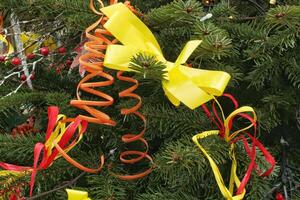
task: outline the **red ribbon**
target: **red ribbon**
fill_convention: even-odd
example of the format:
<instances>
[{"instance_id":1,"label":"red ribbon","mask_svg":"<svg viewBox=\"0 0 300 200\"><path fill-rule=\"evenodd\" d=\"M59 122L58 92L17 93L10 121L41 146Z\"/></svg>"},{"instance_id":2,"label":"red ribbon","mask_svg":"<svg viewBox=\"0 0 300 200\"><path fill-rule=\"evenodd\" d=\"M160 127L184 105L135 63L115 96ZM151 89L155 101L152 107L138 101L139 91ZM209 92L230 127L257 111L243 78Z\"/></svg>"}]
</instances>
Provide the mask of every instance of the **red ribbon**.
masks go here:
<instances>
[{"instance_id":1,"label":"red ribbon","mask_svg":"<svg viewBox=\"0 0 300 200\"><path fill-rule=\"evenodd\" d=\"M250 116L244 113L240 113L232 117L229 122L229 129L231 132L234 120L241 118L248 120L254 126L254 131L253 135L246 132L248 139L243 135L238 136L229 142L234 143L241 140L243 143L246 152L250 160L247 170L236 193L241 194L249 180L253 169L256 169L260 176L269 176L273 170L276 162L273 156L269 152L256 138L256 130L257 126L255 120ZM212 107L213 115L209 110L205 104L202 105L202 108L206 114L209 119L217 126L220 131L220 137L224 138L225 128L224 122L221 119L218 113L215 105L216 101L212 102ZM256 157L256 147L261 151L266 161L269 163L270 167L263 173L255 161ZM226 97L226 98L230 99L233 104L236 110L239 106L237 100L233 96L229 94L223 94L222 96ZM249 138L251 141L252 148L249 147L250 143L248 140Z\"/></svg>"},{"instance_id":2,"label":"red ribbon","mask_svg":"<svg viewBox=\"0 0 300 200\"><path fill-rule=\"evenodd\" d=\"M47 149L43 143L37 143L34 148L34 158L33 167L21 166L14 165L2 162L0 162L0 167L7 170L18 171L31 171L30 190L30 196L32 196L35 181L36 173L40 170L46 169L52 164L54 160L58 155L59 151L55 148L48 157L48 153L49 149ZM87 126L87 122L82 120L78 116L67 128L65 132L59 142L58 146L63 149L67 149L73 145L81 134L85 133ZM51 134L56 126L57 122L57 119L59 111L58 107L50 106L48 109L48 127L46 133L46 142L50 138ZM76 137L72 137L75 135L77 129L80 125L82 126L80 131ZM39 159L42 153L43 153L42 161L38 164ZM76 138L67 146L66 146L72 138Z\"/></svg>"}]
</instances>

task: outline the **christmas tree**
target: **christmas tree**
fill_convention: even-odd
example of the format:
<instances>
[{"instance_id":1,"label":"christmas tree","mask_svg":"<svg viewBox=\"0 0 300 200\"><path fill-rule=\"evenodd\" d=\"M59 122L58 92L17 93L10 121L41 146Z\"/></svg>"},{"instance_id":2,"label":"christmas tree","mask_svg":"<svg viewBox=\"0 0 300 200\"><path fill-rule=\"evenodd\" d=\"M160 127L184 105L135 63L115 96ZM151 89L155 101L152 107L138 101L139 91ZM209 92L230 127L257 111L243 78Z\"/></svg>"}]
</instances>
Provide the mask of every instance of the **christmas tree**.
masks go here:
<instances>
[{"instance_id":1,"label":"christmas tree","mask_svg":"<svg viewBox=\"0 0 300 200\"><path fill-rule=\"evenodd\" d=\"M47 0L1 0L0 5L0 165L0 199L68 199L65 188L88 192L89 199L122 200L163 199L224 199L224 193L216 180L216 175L207 154L218 167L227 187L232 177L232 166L237 166L236 173L241 182L246 174L251 174L244 191L239 185L230 192L232 196L245 192L244 196L236 199L300 199L299 142L300 61L300 0L249 0L245 1L191 0L134 0L120 4L115 1ZM195 77L199 70L221 73L227 85L223 96L219 95L196 106L182 100L179 107L172 96L168 83L173 81L173 86L180 83L185 76L168 69L176 64L181 55L190 50L190 57L176 67L192 73ZM222 119L222 114L226 116L244 106L248 106L247 113L253 108L258 118L240 113L230 119L230 131L234 132L246 126L252 126L243 137L226 141L226 123ZM154 39L139 23L140 30L130 26L137 20L126 12L131 13L147 26L158 42L147 46L153 54L143 51L141 37L147 42ZM201 139L193 136L212 130L219 130L217 134ZM131 63L125 68L115 60L123 60L128 55ZM119 15L106 8L111 5L121 5ZM68 139L56 137L51 139L50 135L65 133L69 134ZM141 35L118 35L128 29L133 33L143 32ZM64 115L54 128L57 111ZM195 103L196 95L182 97ZM64 130L64 125L70 125L74 130L69 132ZM111 53L118 48L121 53L119 57ZM213 75L197 81L213 80ZM248 173L249 163L253 163L252 170ZM252 137L257 127L256 140ZM219 114L219 118L213 118L213 113ZM17 169L6 163L22 167ZM41 168L34 169L34 162ZM131 42L130 48L125 48L127 43ZM184 86L182 92L191 88ZM274 156L277 165L271 162ZM50 148L51 152L41 153ZM160 48L161 54L154 51ZM227 79L227 73L232 79ZM267 176L261 176L268 171Z\"/></svg>"}]
</instances>

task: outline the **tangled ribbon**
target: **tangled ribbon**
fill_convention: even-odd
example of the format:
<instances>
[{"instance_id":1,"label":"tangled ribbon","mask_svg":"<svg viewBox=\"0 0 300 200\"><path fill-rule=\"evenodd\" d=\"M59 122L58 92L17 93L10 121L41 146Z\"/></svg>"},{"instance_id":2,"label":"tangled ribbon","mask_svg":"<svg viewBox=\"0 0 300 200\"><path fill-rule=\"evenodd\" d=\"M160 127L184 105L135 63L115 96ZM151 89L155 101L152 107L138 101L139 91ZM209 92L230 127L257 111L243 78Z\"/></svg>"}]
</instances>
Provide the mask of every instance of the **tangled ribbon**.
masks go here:
<instances>
[{"instance_id":1,"label":"tangled ribbon","mask_svg":"<svg viewBox=\"0 0 300 200\"><path fill-rule=\"evenodd\" d=\"M246 192L245 188L250 178L253 169L256 169L259 173L260 176L268 176L272 171L275 165L275 159L256 138L256 129L257 127L256 122L257 118L255 112L252 107L247 106L239 107L237 102L234 97L228 94L222 95L228 98L233 102L235 109L229 116L225 119L223 111L221 106L217 100L214 101L212 107L213 111L213 115L208 109L205 104L201 106L205 112L210 119L216 124L219 130L206 131L202 133L196 135L192 138L193 142L197 145L209 161L219 188L222 194L226 199L231 200L239 200L243 199ZM211 157L204 148L200 145L199 140L207 137L212 135L219 135L227 141L230 145L230 151L232 162L231 172L229 185L229 189L227 188L217 165ZM235 153L235 145L238 140L242 140L247 154L250 158L250 162L247 170L241 182L236 174L237 164ZM270 165L269 169L262 173L258 166L255 162L256 154L256 148L258 148L262 153L266 160ZM237 130L232 133L233 121L241 118L245 119L251 123L247 127ZM223 121L220 119L215 106L216 102L222 114ZM247 132L245 132L251 128L254 128L253 135ZM238 188L235 196L233 196L234 190L234 185ZM250 149L248 140L249 138L252 142L251 145L252 147ZM244 132L248 139L243 135L240 135ZM247 114L245 113L251 113L252 117Z\"/></svg>"},{"instance_id":2,"label":"tangled ribbon","mask_svg":"<svg viewBox=\"0 0 300 200\"><path fill-rule=\"evenodd\" d=\"M67 155L67 154L73 147L77 145L82 138L85 131L87 127L87 122L82 120L78 116L73 120L68 120L66 116L59 113L58 107L50 106L48 109L48 125L46 133L46 139L45 143L37 143L34 148L34 161L32 167L27 167L14 165L2 162L0 162L0 167L4 169L19 172L27 171L31 172L30 191L30 196L32 196L33 189L35 181L36 174L38 171L46 169L54 163L52 162L62 156L70 163L74 166L82 170L87 172L94 173L98 172L102 169L104 162L104 158L102 155L100 158L100 163L98 169L91 169L83 166L79 163ZM39 162L42 152L43 154L40 164ZM76 132L77 128L78 130L77 135ZM69 125L66 124L70 121Z\"/></svg>"}]
</instances>

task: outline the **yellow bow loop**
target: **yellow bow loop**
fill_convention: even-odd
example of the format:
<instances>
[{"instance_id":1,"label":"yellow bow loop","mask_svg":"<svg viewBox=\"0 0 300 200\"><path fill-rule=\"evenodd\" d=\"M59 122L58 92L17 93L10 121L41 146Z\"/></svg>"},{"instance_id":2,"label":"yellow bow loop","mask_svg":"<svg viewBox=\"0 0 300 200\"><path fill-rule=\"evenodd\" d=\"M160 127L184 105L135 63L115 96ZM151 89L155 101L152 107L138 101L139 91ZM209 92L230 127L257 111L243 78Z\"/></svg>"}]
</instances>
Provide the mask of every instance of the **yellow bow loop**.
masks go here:
<instances>
[{"instance_id":1,"label":"yellow bow loop","mask_svg":"<svg viewBox=\"0 0 300 200\"><path fill-rule=\"evenodd\" d=\"M222 194L226 200L242 200L244 197L247 190L243 189L242 193L234 196L234 187L239 188L241 182L237 174L237 163L235 153L235 143L230 144L230 151L232 162L231 168L231 172L229 184L229 189L226 185L224 181L220 171L216 163L205 149L200 143L199 140L206 138L206 137L219 134L219 130L214 130L210 131L206 131L193 136L192 140L199 148L209 161L211 167L215 177L215 179ZM253 108L248 106L244 106L239 108L235 110L225 119L223 110L219 102L215 100L222 114L224 122L224 127L225 129L224 134L224 140L230 143L239 133L246 131L255 125L252 123L246 127L230 133L231 130L230 125L231 122L234 118L236 116L243 113L252 113L253 117L252 118L255 123L257 119L256 113Z\"/></svg>"},{"instance_id":2,"label":"yellow bow loop","mask_svg":"<svg viewBox=\"0 0 300 200\"><path fill-rule=\"evenodd\" d=\"M56 122L57 124L54 130L49 138L45 143L45 147L47 150L47 156L49 156L52 154L52 150L55 148L55 144L58 144L62 138L64 136L65 132L71 124L70 124L67 126L66 127L67 123L66 121L67 117L65 115L61 114L59 114ZM83 136L84 135L80 134L76 141L68 146L68 147L63 150L67 153L74 147L79 143ZM78 131L81 132L82 126L83 125L79 125L78 127ZM62 156L60 155L61 154L57 155L55 159L56 159Z\"/></svg>"},{"instance_id":3,"label":"yellow bow loop","mask_svg":"<svg viewBox=\"0 0 300 200\"><path fill-rule=\"evenodd\" d=\"M83 191L76 190L66 189L68 196L68 200L90 200L92 199L88 198L88 193Z\"/></svg>"},{"instance_id":4,"label":"yellow bow loop","mask_svg":"<svg viewBox=\"0 0 300 200\"><path fill-rule=\"evenodd\" d=\"M197 40L189 41L182 50L175 63L170 62L165 59L158 43L154 36L147 26L122 3L117 4L102 8L101 10L109 19L103 26L115 37L119 40L122 45L109 45L107 49L104 61L104 66L112 69L124 71L131 71L129 64L132 57L141 52L156 56L158 60L167 64L166 73L166 78L162 84L166 95L173 104L178 106L181 102L190 108L193 109L212 99L214 96L221 96L230 79L230 75L228 73L220 71L214 71L190 68L183 65L194 51L200 44L202 40Z\"/></svg>"}]
</instances>

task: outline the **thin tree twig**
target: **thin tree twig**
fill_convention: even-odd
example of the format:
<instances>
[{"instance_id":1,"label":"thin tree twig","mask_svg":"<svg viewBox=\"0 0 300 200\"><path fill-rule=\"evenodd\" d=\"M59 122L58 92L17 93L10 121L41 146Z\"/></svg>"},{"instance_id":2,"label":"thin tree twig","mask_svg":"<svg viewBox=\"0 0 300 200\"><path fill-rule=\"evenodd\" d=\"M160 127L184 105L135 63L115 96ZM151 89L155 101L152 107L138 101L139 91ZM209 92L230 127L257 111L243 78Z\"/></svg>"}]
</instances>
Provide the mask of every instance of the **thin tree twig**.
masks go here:
<instances>
[{"instance_id":1,"label":"thin tree twig","mask_svg":"<svg viewBox=\"0 0 300 200\"><path fill-rule=\"evenodd\" d=\"M86 174L86 172L82 172L82 173L73 179L69 181L63 185L60 186L48 191L37 195L29 198L26 198L26 200L34 200L39 198L50 194L57 191L65 188L75 184L80 178Z\"/></svg>"}]
</instances>

